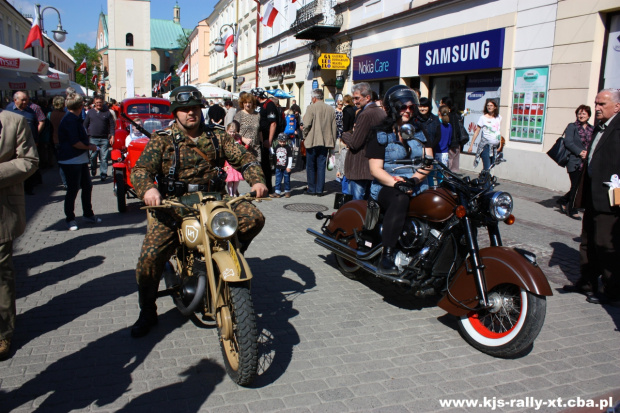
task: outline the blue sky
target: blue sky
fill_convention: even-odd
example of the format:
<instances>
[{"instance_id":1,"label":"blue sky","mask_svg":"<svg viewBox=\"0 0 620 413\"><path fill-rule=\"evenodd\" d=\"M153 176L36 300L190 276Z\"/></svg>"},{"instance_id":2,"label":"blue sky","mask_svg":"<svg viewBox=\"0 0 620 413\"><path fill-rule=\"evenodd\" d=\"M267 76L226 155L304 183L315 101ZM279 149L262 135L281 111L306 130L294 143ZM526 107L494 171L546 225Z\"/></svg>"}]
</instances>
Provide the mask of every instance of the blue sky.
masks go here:
<instances>
[{"instance_id":1,"label":"blue sky","mask_svg":"<svg viewBox=\"0 0 620 413\"><path fill-rule=\"evenodd\" d=\"M35 1L25 0L7 0L19 11L26 14L34 14L34 4L39 3L42 9L50 5L60 11L63 28L68 32L67 39L59 45L66 50L70 49L78 42L85 43L91 47L95 47L95 41L99 12L107 13L107 0L39 0ZM178 2L181 9L181 25L185 28L193 29L199 21L209 16L218 0L151 0L151 18L166 19L172 19L174 5ZM51 36L58 23L57 14L52 10L46 10L43 15L45 31Z\"/></svg>"}]
</instances>

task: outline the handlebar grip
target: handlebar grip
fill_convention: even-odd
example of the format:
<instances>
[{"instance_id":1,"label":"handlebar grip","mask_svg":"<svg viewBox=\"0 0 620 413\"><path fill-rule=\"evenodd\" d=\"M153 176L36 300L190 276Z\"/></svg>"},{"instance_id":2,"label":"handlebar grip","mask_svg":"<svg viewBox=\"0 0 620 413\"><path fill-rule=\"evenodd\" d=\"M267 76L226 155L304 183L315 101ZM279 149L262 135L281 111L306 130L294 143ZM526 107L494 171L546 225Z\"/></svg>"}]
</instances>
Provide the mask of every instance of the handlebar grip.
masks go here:
<instances>
[{"instance_id":1,"label":"handlebar grip","mask_svg":"<svg viewBox=\"0 0 620 413\"><path fill-rule=\"evenodd\" d=\"M247 195L250 197L251 197L255 198L257 194L256 191L251 191L253 192L249 192Z\"/></svg>"}]
</instances>

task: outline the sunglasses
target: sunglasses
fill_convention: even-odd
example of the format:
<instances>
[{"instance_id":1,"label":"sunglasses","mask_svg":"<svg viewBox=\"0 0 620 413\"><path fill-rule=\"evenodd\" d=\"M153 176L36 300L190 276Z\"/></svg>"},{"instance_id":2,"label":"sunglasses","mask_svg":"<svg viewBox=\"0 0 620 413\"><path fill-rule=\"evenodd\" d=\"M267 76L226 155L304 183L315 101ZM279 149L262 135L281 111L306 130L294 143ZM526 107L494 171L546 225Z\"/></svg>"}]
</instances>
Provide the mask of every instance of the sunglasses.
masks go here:
<instances>
[{"instance_id":1,"label":"sunglasses","mask_svg":"<svg viewBox=\"0 0 620 413\"><path fill-rule=\"evenodd\" d=\"M186 103L193 99L196 99L201 100L203 96L202 95L199 91L192 91L190 92L181 92L179 93L174 97L171 96L171 101L175 101L179 103Z\"/></svg>"},{"instance_id":2,"label":"sunglasses","mask_svg":"<svg viewBox=\"0 0 620 413\"><path fill-rule=\"evenodd\" d=\"M400 110L403 111L407 109L408 109L413 112L415 109L416 105L404 105L400 107Z\"/></svg>"}]
</instances>

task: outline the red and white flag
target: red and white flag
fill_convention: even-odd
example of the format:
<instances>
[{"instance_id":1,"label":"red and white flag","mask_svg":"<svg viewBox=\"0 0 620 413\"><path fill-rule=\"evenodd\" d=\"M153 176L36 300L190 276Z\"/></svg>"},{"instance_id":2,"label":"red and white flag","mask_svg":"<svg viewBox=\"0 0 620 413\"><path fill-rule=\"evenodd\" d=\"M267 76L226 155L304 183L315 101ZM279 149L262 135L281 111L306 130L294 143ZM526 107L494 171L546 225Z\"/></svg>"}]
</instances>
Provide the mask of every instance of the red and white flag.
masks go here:
<instances>
[{"instance_id":1,"label":"red and white flag","mask_svg":"<svg viewBox=\"0 0 620 413\"><path fill-rule=\"evenodd\" d=\"M230 45L232 45L232 49L233 53L237 54L236 40L236 36L234 32L235 31L229 30L227 36L225 40L224 53L224 57L227 57L227 50Z\"/></svg>"},{"instance_id":2,"label":"red and white flag","mask_svg":"<svg viewBox=\"0 0 620 413\"><path fill-rule=\"evenodd\" d=\"M157 91L157 83L155 83L152 89L153 93L156 93Z\"/></svg>"},{"instance_id":3,"label":"red and white flag","mask_svg":"<svg viewBox=\"0 0 620 413\"><path fill-rule=\"evenodd\" d=\"M44 46L43 36L41 28L41 17L38 13L37 7L35 5L35 16L32 26L25 43L24 49L30 48L28 47L33 47L35 42L38 41L40 46Z\"/></svg>"},{"instance_id":4,"label":"red and white flag","mask_svg":"<svg viewBox=\"0 0 620 413\"><path fill-rule=\"evenodd\" d=\"M85 57L83 61L78 68L78 72L79 72L85 75L87 70L86 58Z\"/></svg>"},{"instance_id":5,"label":"red and white flag","mask_svg":"<svg viewBox=\"0 0 620 413\"><path fill-rule=\"evenodd\" d=\"M188 71L188 63L186 60L177 70L176 72L180 77L181 73Z\"/></svg>"},{"instance_id":6,"label":"red and white flag","mask_svg":"<svg viewBox=\"0 0 620 413\"><path fill-rule=\"evenodd\" d=\"M95 83L97 79L97 75L95 74L94 73L91 79L91 83L95 84L93 83Z\"/></svg>"},{"instance_id":7,"label":"red and white flag","mask_svg":"<svg viewBox=\"0 0 620 413\"><path fill-rule=\"evenodd\" d=\"M163 81L164 85L168 85L172 78L172 74L170 72L164 79Z\"/></svg>"},{"instance_id":8,"label":"red and white flag","mask_svg":"<svg viewBox=\"0 0 620 413\"><path fill-rule=\"evenodd\" d=\"M158 91L162 91L163 87L162 89L162 82L161 79L158 83Z\"/></svg>"},{"instance_id":9,"label":"red and white flag","mask_svg":"<svg viewBox=\"0 0 620 413\"><path fill-rule=\"evenodd\" d=\"M271 28L278 13L278 11L275 7L273 1L271 1L266 5L265 10L261 19L262 24L266 26Z\"/></svg>"}]
</instances>

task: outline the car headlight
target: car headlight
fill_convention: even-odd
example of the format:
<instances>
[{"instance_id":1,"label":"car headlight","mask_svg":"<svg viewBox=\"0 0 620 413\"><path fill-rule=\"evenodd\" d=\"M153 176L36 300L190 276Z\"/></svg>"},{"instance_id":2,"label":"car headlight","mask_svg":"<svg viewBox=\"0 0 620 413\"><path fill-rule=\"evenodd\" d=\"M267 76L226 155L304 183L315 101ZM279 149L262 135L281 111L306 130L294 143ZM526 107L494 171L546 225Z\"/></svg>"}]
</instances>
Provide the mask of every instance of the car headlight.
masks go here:
<instances>
[{"instance_id":1,"label":"car headlight","mask_svg":"<svg viewBox=\"0 0 620 413\"><path fill-rule=\"evenodd\" d=\"M513 208L513 200L510 194L506 192L496 192L491 195L489 206L489 211L492 217L498 220L498 221L502 221L508 218L512 212Z\"/></svg>"},{"instance_id":2,"label":"car headlight","mask_svg":"<svg viewBox=\"0 0 620 413\"><path fill-rule=\"evenodd\" d=\"M227 238L232 236L237 231L238 225L238 221L236 215L229 211L225 210L224 211L218 212L212 217L210 224L211 231L216 237L223 238Z\"/></svg>"}]
</instances>

